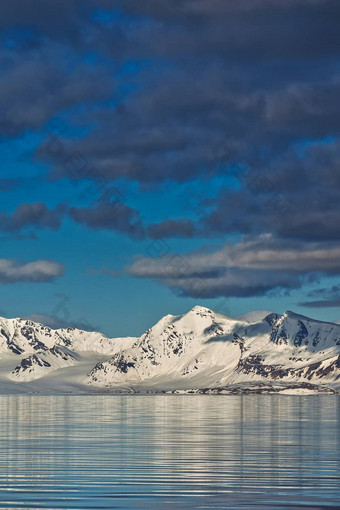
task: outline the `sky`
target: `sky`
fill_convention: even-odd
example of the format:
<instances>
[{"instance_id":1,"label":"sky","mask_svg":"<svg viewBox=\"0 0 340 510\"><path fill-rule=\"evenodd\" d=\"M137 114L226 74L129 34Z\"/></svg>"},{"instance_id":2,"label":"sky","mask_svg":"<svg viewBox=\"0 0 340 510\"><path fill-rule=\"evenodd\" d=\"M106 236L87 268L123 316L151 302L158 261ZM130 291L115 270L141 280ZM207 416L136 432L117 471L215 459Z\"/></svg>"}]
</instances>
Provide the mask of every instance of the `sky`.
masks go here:
<instances>
[{"instance_id":1,"label":"sky","mask_svg":"<svg viewBox=\"0 0 340 510\"><path fill-rule=\"evenodd\" d=\"M197 303L233 317L255 310L282 312L288 310L328 321L340 321L340 61L339 0L123 0L2 0L0 4L0 113L0 239L0 316L29 318L54 327L79 327L113 336L139 335L164 315L185 313Z\"/></svg>"}]
</instances>

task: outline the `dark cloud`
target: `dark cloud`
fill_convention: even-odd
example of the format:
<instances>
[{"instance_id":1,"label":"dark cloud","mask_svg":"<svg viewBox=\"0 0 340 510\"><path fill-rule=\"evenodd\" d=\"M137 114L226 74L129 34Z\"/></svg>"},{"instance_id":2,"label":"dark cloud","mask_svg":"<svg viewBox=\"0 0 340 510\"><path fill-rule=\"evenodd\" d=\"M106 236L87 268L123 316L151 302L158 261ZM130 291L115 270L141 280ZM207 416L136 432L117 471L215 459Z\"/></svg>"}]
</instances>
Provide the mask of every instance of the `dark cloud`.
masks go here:
<instances>
[{"instance_id":1,"label":"dark cloud","mask_svg":"<svg viewBox=\"0 0 340 510\"><path fill-rule=\"evenodd\" d=\"M325 82L293 83L289 85L284 89L273 92L267 95L264 112L263 112L266 123L274 130L300 138L302 136L314 138L322 138L339 131L340 98L339 100L340 84L339 75L336 78Z\"/></svg>"},{"instance_id":2,"label":"dark cloud","mask_svg":"<svg viewBox=\"0 0 340 510\"><path fill-rule=\"evenodd\" d=\"M173 220L169 220L161 222L157 224L153 224L148 227L148 236L154 239L158 239L172 237L183 237L187 238L194 237L197 231L196 226L194 221L190 220L184 218L184 219Z\"/></svg>"},{"instance_id":3,"label":"dark cloud","mask_svg":"<svg viewBox=\"0 0 340 510\"><path fill-rule=\"evenodd\" d=\"M325 248L322 244L312 243L284 243L267 236L262 236L254 240L246 240L234 245L229 244L217 250L206 249L182 255L171 255L159 258L140 257L131 265L127 269L128 273L140 278L153 278L173 290L180 295L201 298L209 298L222 296L231 297L239 297L262 296L274 291L287 291L301 287L305 282L314 282L322 275L340 275L340 248L335 245L331 248Z\"/></svg>"},{"instance_id":4,"label":"dark cloud","mask_svg":"<svg viewBox=\"0 0 340 510\"><path fill-rule=\"evenodd\" d=\"M171 51L172 47L178 48L181 43L183 51L218 52L230 56L231 50L235 51L237 59L241 56L254 56L258 59L266 58L271 55L280 56L288 56L297 58L302 54L310 54L314 49L317 54L332 49L339 36L334 16L339 13L339 6L336 0L293 0L289 1L281 0L232 0L227 2L223 0L201 1L186 0L174 3L169 0L159 1L134 2L134 0L124 0L119 2L125 10L136 16L145 15L162 23L163 35L160 39L161 49ZM306 35L313 33L319 37L318 41L307 39ZM176 46L174 28L179 32L180 40ZM181 37L181 28L185 28L186 37ZM200 28L199 34L189 28ZM285 31L286 37L281 37ZM173 27L173 33L169 28Z\"/></svg>"},{"instance_id":5,"label":"dark cloud","mask_svg":"<svg viewBox=\"0 0 340 510\"><path fill-rule=\"evenodd\" d=\"M56 2L53 0L4 0L1 4L1 14L0 25L8 45L15 48L15 43L17 44L25 42L29 47L34 46L43 45L46 40L59 41L73 45L85 45L85 39L84 30L89 29L93 23L93 13L102 7L108 7L113 6L113 2L105 0L59 0ZM21 37L18 42L16 32L12 33L13 29L19 29L26 30L26 37L23 42Z\"/></svg>"},{"instance_id":6,"label":"dark cloud","mask_svg":"<svg viewBox=\"0 0 340 510\"><path fill-rule=\"evenodd\" d=\"M62 276L64 269L62 265L56 262L47 260L39 260L32 262L17 262L11 259L0 259L0 283L5 284L23 282L35 282L39 283L51 281L58 277Z\"/></svg>"},{"instance_id":7,"label":"dark cloud","mask_svg":"<svg viewBox=\"0 0 340 510\"><path fill-rule=\"evenodd\" d=\"M99 200L96 204L90 207L72 207L69 212L74 221L80 224L82 224L92 229L104 229L113 230L127 234L138 239L143 238L144 234L144 231L141 219L138 212L122 202L114 202L112 203Z\"/></svg>"},{"instance_id":8,"label":"dark cloud","mask_svg":"<svg viewBox=\"0 0 340 510\"><path fill-rule=\"evenodd\" d=\"M49 138L44 140L34 156L48 164L50 178L107 183L119 179L137 182L140 190L171 181L182 183L203 180L218 176L222 185L215 197L203 196L198 209L187 218L171 219L145 226L139 212L122 202L99 200L88 206L70 208L68 212L75 222L93 229L116 230L140 239L147 235L155 239L174 237L248 235L261 240L233 248L243 263L238 265L221 250L214 253L183 255L183 265L191 266L186 274L164 274L154 261L140 259L129 269L134 276L155 278L184 295L195 294L187 286L187 278L205 279L201 296L228 295L262 295L280 287L287 290L301 286L306 278L315 279L318 274L338 274L336 245L340 238L340 174L339 29L340 3L336 0L159 0L81 0L3 0L0 27L3 36L0 102L2 117L0 135L13 138L29 130L44 130L49 121L57 115L67 118L68 129L57 135L53 147ZM0 228L9 232L33 226L55 229L60 225L61 211L48 210L44 204L21 205L14 213L0 217ZM263 263L254 256L254 250L263 256ZM245 176L238 167L246 167Z\"/></svg>"},{"instance_id":9,"label":"dark cloud","mask_svg":"<svg viewBox=\"0 0 340 510\"><path fill-rule=\"evenodd\" d=\"M19 136L27 130L39 130L56 115L65 110L82 105L84 103L89 104L110 99L114 93L115 87L115 81L106 66L99 64L95 66L84 62L71 48L62 46L58 44L46 42L42 47L30 49L26 51L12 52L0 51L0 56L4 62L1 74L0 106L2 113L2 119L0 125L0 135L7 137ZM101 79L97 80L99 74Z\"/></svg>"},{"instance_id":10,"label":"dark cloud","mask_svg":"<svg viewBox=\"0 0 340 510\"><path fill-rule=\"evenodd\" d=\"M28 236L19 233L30 228L37 229L41 229L58 230L61 226L63 220L65 216L69 216L77 223L85 225L89 228L94 229L106 229L124 233L134 238L140 239L144 237L144 227L139 212L125 204L120 197L107 190L107 196L105 193L96 201L87 207L67 207L66 204L61 204L54 209L50 209L42 202L38 202L30 204L21 204L10 214L4 212L0 213L0 231L13 234L12 238L36 239L34 232L30 232Z\"/></svg>"},{"instance_id":11,"label":"dark cloud","mask_svg":"<svg viewBox=\"0 0 340 510\"><path fill-rule=\"evenodd\" d=\"M326 298L330 299L331 297L335 297L340 294L340 285L334 285L328 288L320 288L314 289L311 291L307 293L307 297L312 298L321 298L326 299Z\"/></svg>"},{"instance_id":12,"label":"dark cloud","mask_svg":"<svg viewBox=\"0 0 340 510\"><path fill-rule=\"evenodd\" d=\"M299 305L311 308L317 308L340 307L340 285L334 285L329 288L324 288L316 289L308 293L307 296L309 298L314 298L314 300L304 301Z\"/></svg>"},{"instance_id":13,"label":"dark cloud","mask_svg":"<svg viewBox=\"0 0 340 510\"><path fill-rule=\"evenodd\" d=\"M61 205L53 210L48 209L46 205L42 202L38 202L30 204L20 204L12 214L0 213L0 230L7 232L19 232L23 229L30 227L44 228L52 230L56 230L59 229L65 208L65 206Z\"/></svg>"},{"instance_id":14,"label":"dark cloud","mask_svg":"<svg viewBox=\"0 0 340 510\"><path fill-rule=\"evenodd\" d=\"M340 159L340 142L330 141L301 148L295 151L289 151L272 163L271 168L250 163L246 171L238 180L240 185L238 190L223 187L219 195L210 205L210 212L203 214L200 220L200 231L203 236L232 233L255 234L270 232L281 238L312 241L339 241L340 237L339 217L340 211L340 175L339 171Z\"/></svg>"},{"instance_id":15,"label":"dark cloud","mask_svg":"<svg viewBox=\"0 0 340 510\"><path fill-rule=\"evenodd\" d=\"M302 306L310 308L331 308L340 307L340 295L339 298L335 299L324 300L306 301L299 303L301 307Z\"/></svg>"},{"instance_id":16,"label":"dark cloud","mask_svg":"<svg viewBox=\"0 0 340 510\"><path fill-rule=\"evenodd\" d=\"M82 155L93 166L93 175L110 180L119 177L144 182L158 182L168 179L183 181L199 176L209 176L220 161L213 148L224 138L242 154L247 154L260 147L268 160L278 157L298 140L333 135L339 128L339 76L337 63L339 36L337 22L339 4L331 0L316 1L298 0L285 2L276 0L250 2L243 0L236 2L201 2L183 1L175 6L169 2L99 2L97 6L109 11L120 9L125 14L92 23L87 15L87 34L91 33L91 48L106 58L113 55L118 62L135 62L135 71L124 76L130 91L128 97L118 96L119 108L99 108L83 111L77 121L94 126L87 136L72 141L72 149ZM58 169L56 175L77 178L64 167ZM110 33L121 33L121 38L112 40ZM84 18L79 15L76 20L83 23ZM92 3L84 2L90 11Z\"/></svg>"}]
</instances>

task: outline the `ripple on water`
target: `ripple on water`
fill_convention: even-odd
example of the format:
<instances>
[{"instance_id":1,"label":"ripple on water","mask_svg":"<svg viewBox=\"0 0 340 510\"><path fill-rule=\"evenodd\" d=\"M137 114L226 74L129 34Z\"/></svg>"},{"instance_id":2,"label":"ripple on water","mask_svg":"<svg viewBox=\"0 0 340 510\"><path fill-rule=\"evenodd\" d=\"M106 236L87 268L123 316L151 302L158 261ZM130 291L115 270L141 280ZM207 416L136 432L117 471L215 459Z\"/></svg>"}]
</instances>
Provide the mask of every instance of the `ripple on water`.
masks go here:
<instances>
[{"instance_id":1,"label":"ripple on water","mask_svg":"<svg viewBox=\"0 0 340 510\"><path fill-rule=\"evenodd\" d=\"M0 396L0 508L17 509L149 509L188 508L269 509L315 509L340 508L340 396L282 396L276 395L214 396L103 396Z\"/></svg>"}]
</instances>

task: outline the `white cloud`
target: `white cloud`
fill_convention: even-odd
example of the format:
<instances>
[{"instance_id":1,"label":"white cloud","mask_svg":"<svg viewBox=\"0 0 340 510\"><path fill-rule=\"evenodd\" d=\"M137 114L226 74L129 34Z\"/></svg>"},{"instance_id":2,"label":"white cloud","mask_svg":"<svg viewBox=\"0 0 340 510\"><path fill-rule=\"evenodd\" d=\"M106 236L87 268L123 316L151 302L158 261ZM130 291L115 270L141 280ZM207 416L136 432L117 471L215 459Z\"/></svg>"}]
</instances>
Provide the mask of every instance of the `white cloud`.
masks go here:
<instances>
[{"instance_id":1,"label":"white cloud","mask_svg":"<svg viewBox=\"0 0 340 510\"><path fill-rule=\"evenodd\" d=\"M36 260L38 261L24 263L15 261L11 259L0 259L0 283L4 284L8 283L25 282L46 282L63 275L64 269L63 265L53 261L45 260Z\"/></svg>"}]
</instances>

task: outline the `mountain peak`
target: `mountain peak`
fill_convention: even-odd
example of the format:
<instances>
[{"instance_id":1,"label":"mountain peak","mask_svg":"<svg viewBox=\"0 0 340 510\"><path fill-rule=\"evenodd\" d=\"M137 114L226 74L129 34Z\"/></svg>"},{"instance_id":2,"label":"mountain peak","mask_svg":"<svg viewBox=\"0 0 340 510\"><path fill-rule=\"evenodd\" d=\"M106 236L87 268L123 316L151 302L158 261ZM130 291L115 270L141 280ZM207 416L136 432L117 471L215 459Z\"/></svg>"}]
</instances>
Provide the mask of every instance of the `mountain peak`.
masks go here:
<instances>
[{"instance_id":1,"label":"mountain peak","mask_svg":"<svg viewBox=\"0 0 340 510\"><path fill-rule=\"evenodd\" d=\"M196 305L187 313L194 313L198 315L204 314L202 315L213 314L214 314L214 312L208 308L203 306L197 305Z\"/></svg>"},{"instance_id":2,"label":"mountain peak","mask_svg":"<svg viewBox=\"0 0 340 510\"><path fill-rule=\"evenodd\" d=\"M101 334L72 329L51 330L31 321L16 319L1 319L0 338L0 366L0 382L10 380L27 384L42 379L41 388L48 384L64 387L65 374L69 378L67 384L98 386L108 388L132 386L151 387L162 390L206 388L211 387L221 388L236 383L261 384L265 381L275 389L277 384L314 382L321 385L324 381L339 386L340 374L340 326L311 319L289 311L282 315L272 313L256 322L246 322L226 317L203 306L197 305L183 315L167 315L138 338L108 338ZM62 368L59 378L48 376Z\"/></svg>"},{"instance_id":3,"label":"mountain peak","mask_svg":"<svg viewBox=\"0 0 340 510\"><path fill-rule=\"evenodd\" d=\"M284 315L284 317L285 317L297 320L303 320L308 321L313 323L326 324L335 325L336 323L328 321L324 321L308 317L298 313L291 311L286 311Z\"/></svg>"}]
</instances>

